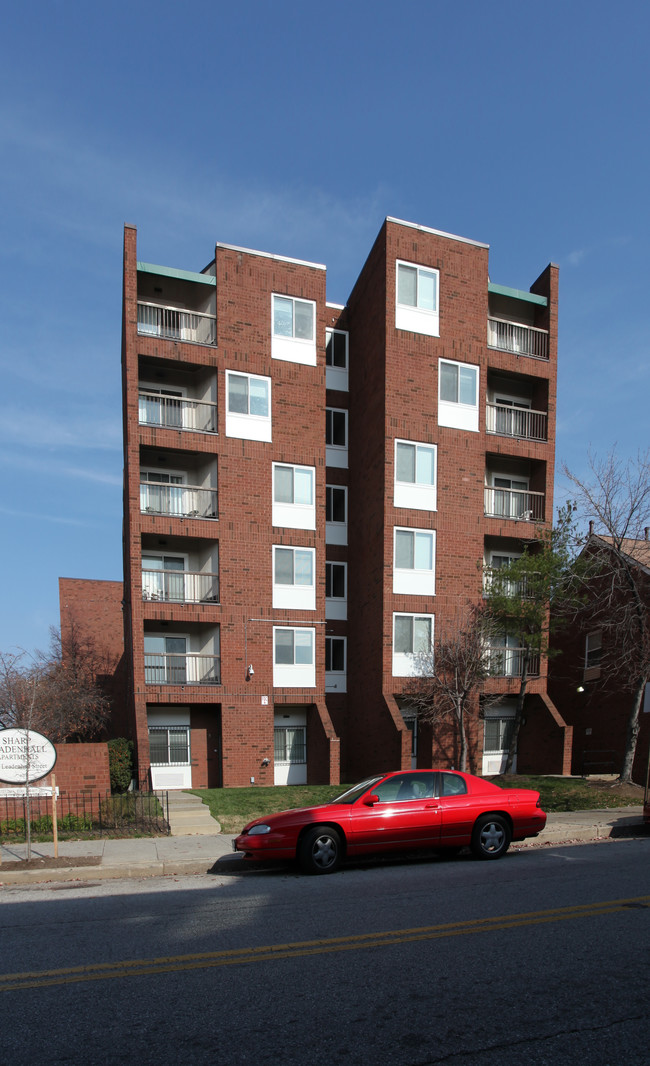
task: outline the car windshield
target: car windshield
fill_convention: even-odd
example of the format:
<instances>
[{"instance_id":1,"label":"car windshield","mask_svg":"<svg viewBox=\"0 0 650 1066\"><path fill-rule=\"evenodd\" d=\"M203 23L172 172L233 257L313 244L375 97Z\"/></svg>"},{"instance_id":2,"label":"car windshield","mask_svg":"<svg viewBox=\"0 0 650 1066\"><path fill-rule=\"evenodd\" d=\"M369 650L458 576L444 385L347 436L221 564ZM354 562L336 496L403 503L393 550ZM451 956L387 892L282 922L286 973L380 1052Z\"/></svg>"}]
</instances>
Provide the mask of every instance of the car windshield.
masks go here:
<instances>
[{"instance_id":1,"label":"car windshield","mask_svg":"<svg viewBox=\"0 0 650 1066\"><path fill-rule=\"evenodd\" d=\"M344 805L352 804L366 792L375 784L382 780L385 775L377 775L361 782L353 786L345 792L330 802Z\"/></svg>"}]
</instances>

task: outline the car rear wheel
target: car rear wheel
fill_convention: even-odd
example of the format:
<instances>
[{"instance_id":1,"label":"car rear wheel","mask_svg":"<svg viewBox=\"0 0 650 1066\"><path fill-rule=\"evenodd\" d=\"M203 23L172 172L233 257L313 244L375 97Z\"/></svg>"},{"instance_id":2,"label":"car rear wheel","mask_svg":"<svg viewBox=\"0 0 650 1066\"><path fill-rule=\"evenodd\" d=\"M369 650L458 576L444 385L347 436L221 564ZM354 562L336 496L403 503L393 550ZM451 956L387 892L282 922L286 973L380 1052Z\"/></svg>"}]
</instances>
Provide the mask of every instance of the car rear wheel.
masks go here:
<instances>
[{"instance_id":1,"label":"car rear wheel","mask_svg":"<svg viewBox=\"0 0 650 1066\"><path fill-rule=\"evenodd\" d=\"M486 815L477 820L472 833L471 849L475 857L487 860L500 858L505 854L509 847L511 840L511 832L509 824L504 818L498 815Z\"/></svg>"},{"instance_id":2,"label":"car rear wheel","mask_svg":"<svg viewBox=\"0 0 650 1066\"><path fill-rule=\"evenodd\" d=\"M340 836L335 829L324 826L309 829L300 842L298 856L300 866L303 871L310 874L325 874L334 872L340 866L342 855L342 845Z\"/></svg>"}]
</instances>

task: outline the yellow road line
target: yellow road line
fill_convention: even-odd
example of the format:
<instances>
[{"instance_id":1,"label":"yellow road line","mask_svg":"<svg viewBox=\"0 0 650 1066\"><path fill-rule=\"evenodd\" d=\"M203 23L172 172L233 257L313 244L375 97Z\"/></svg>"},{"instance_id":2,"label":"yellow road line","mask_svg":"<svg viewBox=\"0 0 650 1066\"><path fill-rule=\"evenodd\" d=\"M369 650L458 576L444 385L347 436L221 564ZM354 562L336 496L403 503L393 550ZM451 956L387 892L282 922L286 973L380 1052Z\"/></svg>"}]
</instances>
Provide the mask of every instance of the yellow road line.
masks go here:
<instances>
[{"instance_id":1,"label":"yellow road line","mask_svg":"<svg viewBox=\"0 0 650 1066\"><path fill-rule=\"evenodd\" d=\"M0 992L65 984L211 968L363 949L467 935L611 914L636 906L650 906L650 895L494 917L388 931L289 943L147 959L123 960L118 962L0 975Z\"/></svg>"}]
</instances>

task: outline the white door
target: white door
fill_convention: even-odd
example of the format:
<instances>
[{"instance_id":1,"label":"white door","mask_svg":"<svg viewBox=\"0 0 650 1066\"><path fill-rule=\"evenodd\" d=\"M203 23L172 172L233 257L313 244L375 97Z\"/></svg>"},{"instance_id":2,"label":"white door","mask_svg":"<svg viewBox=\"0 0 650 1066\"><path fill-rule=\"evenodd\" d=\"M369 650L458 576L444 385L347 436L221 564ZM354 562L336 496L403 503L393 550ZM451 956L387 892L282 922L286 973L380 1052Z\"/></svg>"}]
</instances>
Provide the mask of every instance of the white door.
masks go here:
<instances>
[{"instance_id":1,"label":"white door","mask_svg":"<svg viewBox=\"0 0 650 1066\"><path fill-rule=\"evenodd\" d=\"M486 711L484 722L484 734L482 772L483 776L499 774L503 772L505 768L514 721L514 713L509 710L507 714L502 710L495 708ZM512 768L512 773L516 773L516 752Z\"/></svg>"},{"instance_id":2,"label":"white door","mask_svg":"<svg viewBox=\"0 0 650 1066\"><path fill-rule=\"evenodd\" d=\"M274 785L307 784L306 721L306 714L294 714L288 715L276 714L274 722Z\"/></svg>"}]
</instances>

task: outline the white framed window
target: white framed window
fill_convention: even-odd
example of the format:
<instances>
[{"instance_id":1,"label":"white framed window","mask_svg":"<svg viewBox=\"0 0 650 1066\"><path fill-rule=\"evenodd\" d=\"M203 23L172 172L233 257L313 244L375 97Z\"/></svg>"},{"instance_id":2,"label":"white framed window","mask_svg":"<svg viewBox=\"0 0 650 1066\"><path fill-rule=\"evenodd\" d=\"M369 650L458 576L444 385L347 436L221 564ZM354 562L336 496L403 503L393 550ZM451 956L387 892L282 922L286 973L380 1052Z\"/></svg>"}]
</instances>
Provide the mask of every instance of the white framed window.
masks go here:
<instances>
[{"instance_id":1,"label":"white framed window","mask_svg":"<svg viewBox=\"0 0 650 1066\"><path fill-rule=\"evenodd\" d=\"M326 408L326 465L341 468L347 468L348 464L348 411L343 409Z\"/></svg>"},{"instance_id":2,"label":"white framed window","mask_svg":"<svg viewBox=\"0 0 650 1066\"><path fill-rule=\"evenodd\" d=\"M419 671L419 661L421 656L430 656L433 650L434 614L425 614L393 613L393 657L392 672L394 677L405 677L416 676Z\"/></svg>"},{"instance_id":3,"label":"white framed window","mask_svg":"<svg viewBox=\"0 0 650 1066\"><path fill-rule=\"evenodd\" d=\"M493 580L493 576L492 572L508 566L517 561L521 557L521 553L492 550L486 553L485 559L484 588L488 592L492 585ZM499 590L513 595L517 592L523 593L523 589L517 590L517 582L512 581L505 584L501 582L503 588Z\"/></svg>"},{"instance_id":4,"label":"white framed window","mask_svg":"<svg viewBox=\"0 0 650 1066\"><path fill-rule=\"evenodd\" d=\"M584 680L588 681L598 679L601 675L602 643L602 630L597 630L586 634L585 641L585 651Z\"/></svg>"},{"instance_id":5,"label":"white framed window","mask_svg":"<svg viewBox=\"0 0 650 1066\"><path fill-rule=\"evenodd\" d=\"M306 713L302 712L286 713L274 714L274 785L303 784L307 783L307 736Z\"/></svg>"},{"instance_id":6,"label":"white framed window","mask_svg":"<svg viewBox=\"0 0 650 1066\"><path fill-rule=\"evenodd\" d=\"M432 336L439 336L439 271L433 268L397 260L396 265L396 311L395 322L396 328Z\"/></svg>"},{"instance_id":7,"label":"white framed window","mask_svg":"<svg viewBox=\"0 0 650 1066\"><path fill-rule=\"evenodd\" d=\"M188 569L188 555L156 555L149 553L143 554L141 559L142 577L142 597L144 601L183 602L189 599L185 581L185 573Z\"/></svg>"},{"instance_id":8,"label":"white framed window","mask_svg":"<svg viewBox=\"0 0 650 1066\"><path fill-rule=\"evenodd\" d=\"M437 476L437 446L418 442L395 439L394 491L394 506L422 510L436 510L437 504L436 484Z\"/></svg>"},{"instance_id":9,"label":"white framed window","mask_svg":"<svg viewBox=\"0 0 650 1066\"><path fill-rule=\"evenodd\" d=\"M326 598L325 615L326 619L347 620L347 564L343 562L326 561Z\"/></svg>"},{"instance_id":10,"label":"white framed window","mask_svg":"<svg viewBox=\"0 0 650 1066\"><path fill-rule=\"evenodd\" d=\"M272 438L271 403L271 378L226 369L226 436L237 438L270 442Z\"/></svg>"},{"instance_id":11,"label":"white framed window","mask_svg":"<svg viewBox=\"0 0 650 1066\"><path fill-rule=\"evenodd\" d=\"M531 520L533 513L531 506L531 495L529 491L529 479L525 477L514 478L510 476L488 472L488 479L492 486L487 487L486 498L486 513L497 517Z\"/></svg>"},{"instance_id":12,"label":"white framed window","mask_svg":"<svg viewBox=\"0 0 650 1066\"><path fill-rule=\"evenodd\" d=\"M326 331L326 387L340 391L348 391L348 364L349 336L348 332L335 329L329 327Z\"/></svg>"},{"instance_id":13,"label":"white framed window","mask_svg":"<svg viewBox=\"0 0 650 1066\"><path fill-rule=\"evenodd\" d=\"M394 527L393 589L393 593L412 595L435 595L435 531L398 527Z\"/></svg>"},{"instance_id":14,"label":"white framed window","mask_svg":"<svg viewBox=\"0 0 650 1066\"><path fill-rule=\"evenodd\" d=\"M347 689L346 681L347 677L347 642L345 637L335 636L326 636L325 641L325 691L345 693Z\"/></svg>"},{"instance_id":15,"label":"white framed window","mask_svg":"<svg viewBox=\"0 0 650 1066\"><path fill-rule=\"evenodd\" d=\"M439 425L477 432L479 423L478 401L479 385L479 368L474 365L440 359L439 364L439 390L438 421Z\"/></svg>"},{"instance_id":16,"label":"white framed window","mask_svg":"<svg viewBox=\"0 0 650 1066\"><path fill-rule=\"evenodd\" d=\"M347 545L347 486L326 485L326 543L342 545Z\"/></svg>"},{"instance_id":17,"label":"white framed window","mask_svg":"<svg viewBox=\"0 0 650 1066\"><path fill-rule=\"evenodd\" d=\"M304 688L315 687L315 628L273 626L273 646L274 652L273 681L274 687L297 687Z\"/></svg>"},{"instance_id":18,"label":"white framed window","mask_svg":"<svg viewBox=\"0 0 650 1066\"><path fill-rule=\"evenodd\" d=\"M284 608L300 610L315 610L315 550L311 548L291 547L274 545L272 550L273 554L273 597L272 604L274 608Z\"/></svg>"},{"instance_id":19,"label":"white framed window","mask_svg":"<svg viewBox=\"0 0 650 1066\"><path fill-rule=\"evenodd\" d=\"M272 525L288 528L316 529L315 504L315 468L311 467L282 463L272 463L273 496L272 505Z\"/></svg>"},{"instance_id":20,"label":"white framed window","mask_svg":"<svg viewBox=\"0 0 650 1066\"><path fill-rule=\"evenodd\" d=\"M278 294L272 294L272 358L315 366L316 362L315 321L316 317L316 305L314 301Z\"/></svg>"},{"instance_id":21,"label":"white framed window","mask_svg":"<svg viewBox=\"0 0 650 1066\"><path fill-rule=\"evenodd\" d=\"M141 469L140 476L140 504L141 512L146 513L177 515L184 515L188 509L187 505L189 497L185 488L187 478L185 472L175 470Z\"/></svg>"}]
</instances>

